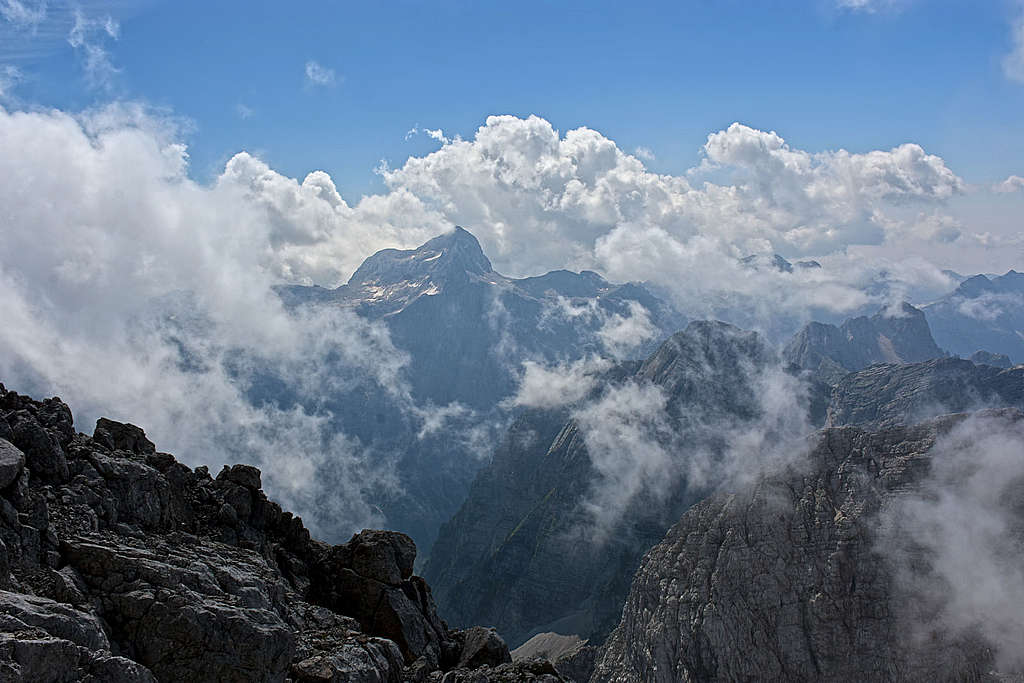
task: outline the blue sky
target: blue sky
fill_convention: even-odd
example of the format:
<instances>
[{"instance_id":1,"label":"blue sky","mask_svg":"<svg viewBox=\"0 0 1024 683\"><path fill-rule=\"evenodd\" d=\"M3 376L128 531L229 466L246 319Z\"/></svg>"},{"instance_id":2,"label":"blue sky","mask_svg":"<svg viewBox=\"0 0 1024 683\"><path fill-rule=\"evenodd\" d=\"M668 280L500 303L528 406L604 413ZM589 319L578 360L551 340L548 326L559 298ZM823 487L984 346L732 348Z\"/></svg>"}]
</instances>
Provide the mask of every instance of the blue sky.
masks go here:
<instances>
[{"instance_id":1,"label":"blue sky","mask_svg":"<svg viewBox=\"0 0 1024 683\"><path fill-rule=\"evenodd\" d=\"M840 148L859 153L911 141L940 156L967 182L990 183L1024 171L1024 85L1009 78L1002 60L1013 51L1012 30L1023 8L1012 1L977 2L894 0L850 8L825 0L803 2L438 2L324 3L178 2L48 4L42 20L0 23L0 67L16 67L16 77L5 89L6 107L44 106L76 111L112 100L142 101L179 118L190 153L192 177L211 180L234 153L246 149L286 175L301 178L315 168L329 172L347 199L383 188L373 170L382 158L394 166L438 147L427 135L406 136L417 125L471 138L488 114L541 115L562 132L580 126L594 127L629 152L641 146L653 152L650 169L676 175L697 164L706 135L738 121L762 130L775 130L794 146L811 151ZM91 26L78 49L68 42L76 7ZM88 76L89 45L101 52L113 70ZM38 2L0 0L10 19L18 7L35 12ZM319 65L323 83L312 83L305 72L312 61ZM117 23L114 32L99 23L109 17Z\"/></svg>"}]
</instances>

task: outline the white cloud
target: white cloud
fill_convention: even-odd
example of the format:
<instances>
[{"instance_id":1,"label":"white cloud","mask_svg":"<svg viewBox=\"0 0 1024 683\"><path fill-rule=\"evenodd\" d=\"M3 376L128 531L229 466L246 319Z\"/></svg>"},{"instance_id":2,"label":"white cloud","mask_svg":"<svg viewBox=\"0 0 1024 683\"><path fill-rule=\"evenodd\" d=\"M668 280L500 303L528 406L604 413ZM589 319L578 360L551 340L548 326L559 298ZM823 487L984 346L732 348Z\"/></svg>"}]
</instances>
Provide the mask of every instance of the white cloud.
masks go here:
<instances>
[{"instance_id":1,"label":"white cloud","mask_svg":"<svg viewBox=\"0 0 1024 683\"><path fill-rule=\"evenodd\" d=\"M68 43L82 55L87 80L92 86L108 90L112 87L114 78L120 71L113 65L109 52L104 45L107 40L118 40L120 33L120 24L110 15L100 18L89 18L79 9L74 9L74 22L67 36Z\"/></svg>"},{"instance_id":2,"label":"white cloud","mask_svg":"<svg viewBox=\"0 0 1024 683\"><path fill-rule=\"evenodd\" d=\"M210 186L189 180L187 151L173 125L137 107L121 105L82 114L0 110L0 206L4 206L4 249L0 251L0 375L13 386L38 387L60 394L88 418L111 410L150 429L158 444L195 464L201 459L268 459L268 489L299 508L309 503L300 485L309 470L325 466L325 452L354 477L338 518L354 525L372 522L375 514L358 482L393 485L385 460L370 456L367 445L333 433L321 414L290 408L254 408L245 401L246 386L223 368L231 354L240 352L290 376L311 404L324 382L372 381L408 407L402 376L405 358L392 347L385 328L339 313L323 318L296 319L285 314L269 287L286 281L338 286L369 255L383 247L411 248L459 223L474 231L498 269L517 276L560 267L591 267L616 280L648 280L665 287L682 306L716 306L744 296L756 303L751 319L770 320L815 306L846 311L869 302L863 291L882 272L902 286L948 286L948 279L927 259L906 256L937 236L951 238L950 249L960 250L968 238L983 255L1005 252L1005 234L970 233L945 213L945 200L962 192L963 184L941 160L913 144L865 154L793 150L780 136L737 124L708 137L704 163L691 178L713 167L715 182L655 174L598 132L583 127L561 135L541 118L490 117L470 141L435 130L440 149L382 172L389 191L348 203L325 172L313 171L301 179L286 177L249 152L236 153ZM519 405L569 404L587 395L598 367L524 367ZM612 356L651 332L649 312L636 308L618 311L572 306L562 313L594 316L596 338ZM774 251L814 254L824 267L785 273L739 267L737 257ZM153 317L153 301L166 299L201 331L189 334L200 371L182 364L172 322ZM472 418L457 405L409 408L423 435ZM330 347L342 353L340 375L315 363ZM79 28L112 38L117 28ZM250 444L249 456L226 447L229 443ZM642 458L653 466L660 456L654 449ZM197 292L193 303L180 297L183 290ZM637 389L636 401L657 399ZM272 458L272 448L296 458Z\"/></svg>"},{"instance_id":3,"label":"white cloud","mask_svg":"<svg viewBox=\"0 0 1024 683\"><path fill-rule=\"evenodd\" d=\"M434 140L443 144L447 144L451 141L440 128L436 129L420 128L418 124L416 124L405 134L405 140L409 140L416 135L423 134Z\"/></svg>"},{"instance_id":4,"label":"white cloud","mask_svg":"<svg viewBox=\"0 0 1024 683\"><path fill-rule=\"evenodd\" d=\"M308 60L305 65L305 75L306 83L313 86L330 86L334 85L336 81L336 77L334 69L328 68L323 66L314 60Z\"/></svg>"},{"instance_id":5,"label":"white cloud","mask_svg":"<svg viewBox=\"0 0 1024 683\"><path fill-rule=\"evenodd\" d=\"M719 486L747 483L763 473L794 463L808 451L804 435L809 434L807 386L772 362L760 368L747 361L730 370L725 359L711 360L718 349L709 349L705 357L689 356L682 360L688 382L714 387L713 392L728 391L722 387L720 373L733 371L745 378L735 382L751 394L734 397L741 404L722 411L713 400L707 409L701 400L683 395L674 402L664 388L636 378L606 389L600 396L575 407L571 414L585 443L596 476L581 504L591 526L587 531L598 541L605 539L632 504L640 500L661 504L670 496L692 496Z\"/></svg>"},{"instance_id":6,"label":"white cloud","mask_svg":"<svg viewBox=\"0 0 1024 683\"><path fill-rule=\"evenodd\" d=\"M597 386L599 375L612 365L608 360L595 357L588 357L574 362L551 366L528 360L522 364L522 374L516 393L508 402L513 406L550 409L572 404L581 400Z\"/></svg>"},{"instance_id":7,"label":"white cloud","mask_svg":"<svg viewBox=\"0 0 1024 683\"><path fill-rule=\"evenodd\" d=\"M25 2L21 0L3 0L0 4L0 16L6 21L18 28L33 31L47 18L47 0L40 0L36 2Z\"/></svg>"},{"instance_id":8,"label":"white cloud","mask_svg":"<svg viewBox=\"0 0 1024 683\"><path fill-rule=\"evenodd\" d=\"M240 103L236 105L236 112L239 118L246 120L254 116L255 112L252 108L244 104Z\"/></svg>"},{"instance_id":9,"label":"white cloud","mask_svg":"<svg viewBox=\"0 0 1024 683\"><path fill-rule=\"evenodd\" d=\"M634 150L634 155L638 158L646 162L650 162L655 161L656 157L654 153L650 148L643 146L639 146Z\"/></svg>"},{"instance_id":10,"label":"white cloud","mask_svg":"<svg viewBox=\"0 0 1024 683\"><path fill-rule=\"evenodd\" d=\"M911 0L836 0L836 7L842 10L872 14L880 11L899 10Z\"/></svg>"},{"instance_id":11,"label":"white cloud","mask_svg":"<svg viewBox=\"0 0 1024 683\"><path fill-rule=\"evenodd\" d=\"M1018 671L1024 662L1020 644L1024 639L1024 574L1019 561L1022 551L1020 493L1024 480L1024 424L1018 419L978 414L955 426L950 433L940 436L931 451L930 475L917 492L896 498L882 514L882 534L878 549L896 565L899 589L907 596L899 602L914 612L915 635L924 639L943 632L982 638L994 649L995 667L1004 671Z\"/></svg>"},{"instance_id":12,"label":"white cloud","mask_svg":"<svg viewBox=\"0 0 1024 683\"><path fill-rule=\"evenodd\" d=\"M287 378L297 397L314 406L326 391L342 390L352 382L375 383L402 405L409 403L401 371L407 359L391 345L386 328L340 310L313 315L287 315L269 288L301 260L291 250L309 248L334 230L356 240L381 238L382 221L372 217L364 228L357 227L362 210L345 206L322 175L312 174L302 185L279 177L250 156L237 157L213 187L203 187L186 178L187 157L165 124L135 110L114 108L75 118L59 112L0 112L0 201L5 207L5 248L0 255L0 318L0 378L25 392L58 393L75 408L82 430L100 414L143 424L157 444L193 465L245 461L263 467L268 491L322 531L336 534L382 522L365 490L394 488L391 460L338 432L327 416L297 407L251 404L247 398L252 367L260 366ZM321 484L340 487L332 509L316 501ZM272 208L273 199L288 207L289 220ZM368 215L379 209L379 202L369 202Z\"/></svg>"},{"instance_id":13,"label":"white cloud","mask_svg":"<svg viewBox=\"0 0 1024 683\"><path fill-rule=\"evenodd\" d=\"M1011 25L1011 51L1003 58L1002 65L1006 77L1017 82L1024 83L1024 2L1018 2L1020 12Z\"/></svg>"},{"instance_id":14,"label":"white cloud","mask_svg":"<svg viewBox=\"0 0 1024 683\"><path fill-rule=\"evenodd\" d=\"M22 80L23 75L20 69L12 65L4 65L0 67L0 98L4 98L9 96L12 89L16 84Z\"/></svg>"},{"instance_id":15,"label":"white cloud","mask_svg":"<svg viewBox=\"0 0 1024 683\"><path fill-rule=\"evenodd\" d=\"M613 313L607 316L597 334L606 350L615 358L628 358L636 348L654 339L659 333L658 328L651 322L649 313L643 305L636 301L629 301L627 314Z\"/></svg>"},{"instance_id":16,"label":"white cloud","mask_svg":"<svg viewBox=\"0 0 1024 683\"><path fill-rule=\"evenodd\" d=\"M1024 177L1014 175L1010 175L1003 181L993 186L993 191L997 193L1009 193L1024 191Z\"/></svg>"},{"instance_id":17,"label":"white cloud","mask_svg":"<svg viewBox=\"0 0 1024 683\"><path fill-rule=\"evenodd\" d=\"M790 147L781 136L737 124L708 136L703 163L686 177L655 174L598 132L583 127L562 135L540 117L493 116L478 129L473 139L452 139L433 153L408 159L402 167L380 169L391 191L407 191L448 221L472 228L499 271L518 276L560 267L597 269L612 280L647 280L667 288L694 315L710 314L699 309L724 299L713 292L762 299L767 313L863 304L853 286L872 278L866 271L900 273L913 214L935 215L932 225L939 225L947 202L965 192L965 184L939 158L910 143L889 150L855 154L843 150L812 153ZM785 275L739 268L738 257L775 251L790 257L832 255L833 268ZM884 246L893 240L901 249L863 260L850 250L860 245ZM953 239L955 231L949 224L936 234ZM718 180L694 184L704 175Z\"/></svg>"}]
</instances>

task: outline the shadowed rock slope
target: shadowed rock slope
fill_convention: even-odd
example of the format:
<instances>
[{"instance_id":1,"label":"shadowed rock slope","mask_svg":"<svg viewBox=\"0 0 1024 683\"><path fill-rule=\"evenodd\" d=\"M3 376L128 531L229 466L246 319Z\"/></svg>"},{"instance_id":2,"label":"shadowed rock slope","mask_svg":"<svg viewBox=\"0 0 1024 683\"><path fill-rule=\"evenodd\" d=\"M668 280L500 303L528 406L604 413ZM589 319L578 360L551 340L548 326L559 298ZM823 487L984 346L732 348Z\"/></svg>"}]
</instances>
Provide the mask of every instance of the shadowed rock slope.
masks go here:
<instances>
[{"instance_id":1,"label":"shadowed rock slope","mask_svg":"<svg viewBox=\"0 0 1024 683\"><path fill-rule=\"evenodd\" d=\"M631 588L620 623L603 648L592 681L624 683L731 680L844 681L885 680L985 680L993 663L993 649L970 635L961 635L929 621L927 603L909 594L916 582L897 581L888 557L877 551L879 512L900 498L919 490L929 474L935 442L967 417L959 414L916 426L869 432L849 426L820 432L806 461L734 493L719 493L692 507L644 559ZM991 430L1024 419L1019 411L1007 410L989 416ZM931 556L923 552L914 559L915 576L924 585ZM933 624L923 635L915 625Z\"/></svg>"},{"instance_id":2,"label":"shadowed rock slope","mask_svg":"<svg viewBox=\"0 0 1024 683\"><path fill-rule=\"evenodd\" d=\"M618 620L631 578L643 553L660 540L671 524L708 490L687 480L689 459L698 453L713 460L725 447L724 434L760 418L762 408L756 388L759 374L779 361L758 335L718 322L695 322L666 341L640 368L600 388L594 402L628 412L629 388L652 389L664 398L663 410L621 416L617 434L635 434L600 456L625 462L642 440L669 460L655 485L664 487L660 494L646 483L597 529L588 509L596 487L621 487L626 484L596 465L589 433L569 406L563 411L531 411L522 415L497 451L491 464L479 474L462 509L442 529L425 570L445 614L456 624L484 623L494 625L515 645L544 630L577 635L599 644Z\"/></svg>"},{"instance_id":3,"label":"shadowed rock slope","mask_svg":"<svg viewBox=\"0 0 1024 683\"><path fill-rule=\"evenodd\" d=\"M203 466L192 470L154 447L140 428L100 418L92 437L75 432L69 408L57 398L38 402L0 387L0 680L15 681L411 681L455 680L560 680L537 663L513 665L504 642L491 629L452 630L439 618L427 583L412 573L417 548L407 535L385 531L363 531L344 544L332 546L312 539L301 522L262 494L259 469L238 464L211 477Z\"/></svg>"},{"instance_id":4,"label":"shadowed rock slope","mask_svg":"<svg viewBox=\"0 0 1024 683\"><path fill-rule=\"evenodd\" d=\"M935 343L923 312L904 302L898 315L891 315L884 311L869 317L863 316L849 319L839 326L817 322L809 323L789 341L783 352L784 360L800 369L809 371L822 381L833 384L848 373L879 363L916 363L946 355Z\"/></svg>"}]
</instances>

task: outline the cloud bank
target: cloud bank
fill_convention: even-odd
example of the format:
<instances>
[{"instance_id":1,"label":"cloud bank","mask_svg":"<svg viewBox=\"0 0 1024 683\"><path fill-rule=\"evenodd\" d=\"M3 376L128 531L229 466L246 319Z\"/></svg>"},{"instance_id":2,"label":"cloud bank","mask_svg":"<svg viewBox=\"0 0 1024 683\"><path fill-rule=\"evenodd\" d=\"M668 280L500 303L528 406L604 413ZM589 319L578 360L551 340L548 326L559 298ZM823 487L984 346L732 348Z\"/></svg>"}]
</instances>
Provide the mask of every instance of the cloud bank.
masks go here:
<instances>
[{"instance_id":1,"label":"cloud bank","mask_svg":"<svg viewBox=\"0 0 1024 683\"><path fill-rule=\"evenodd\" d=\"M365 257L384 247L411 248L459 223L474 231L498 269L512 275L534 274L553 267L591 267L616 280L647 280L696 314L737 294L758 302L750 321L805 314L812 306L848 311L871 301L862 290L884 273L888 286L943 288L951 283L928 259L886 258L858 252L857 247L900 247L942 234L961 252L972 233L944 213L947 203L968 188L941 159L912 144L863 154L794 150L780 135L737 124L707 136L702 163L685 176L658 175L595 130L580 128L561 134L542 118L490 117L470 141L430 131L439 149L380 172L389 190L348 203L325 172L311 172L302 181L284 176L250 153L235 154L212 184L198 184L188 176L188 153L173 122L129 103L81 113L0 110L0 206L4 206L4 249L1 253L0 374L13 389L64 396L87 422L101 414L135 421L150 429L157 444L194 464L256 459L267 471L268 490L303 513L315 511L324 491L307 487L309 472L335 462L352 485L330 494L348 507L338 514L354 527L379 518L368 490L394 486L387 456L344 434L318 399L318 390L332 382L345 389L372 383L421 423L423 435L460 416L458 407L410 406L402 379L403 357L391 344L386 329L342 312L297 318L284 312L271 287L287 282L335 286L345 281ZM636 309L602 317L601 341L608 355L619 355L652 333L646 310ZM773 251L816 256L824 267L787 273L738 265L739 256ZM261 373L292 377L296 396L288 405L256 402ZM83 50L92 35L116 37L116 28L101 22L79 25ZM543 380L542 369L526 367L524 378ZM329 372L310 359L336 357ZM996 234L983 247L994 252L1003 244ZM568 384L557 401L577 396Z\"/></svg>"}]
</instances>

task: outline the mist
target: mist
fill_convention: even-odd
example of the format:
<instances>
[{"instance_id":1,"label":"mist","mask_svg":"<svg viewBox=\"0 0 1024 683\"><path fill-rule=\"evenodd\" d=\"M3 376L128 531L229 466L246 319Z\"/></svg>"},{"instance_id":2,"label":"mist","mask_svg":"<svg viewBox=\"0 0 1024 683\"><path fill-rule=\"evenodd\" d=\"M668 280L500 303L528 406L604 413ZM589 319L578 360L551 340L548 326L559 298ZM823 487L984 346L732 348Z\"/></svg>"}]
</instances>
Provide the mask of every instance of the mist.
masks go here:
<instances>
[{"instance_id":1,"label":"mist","mask_svg":"<svg viewBox=\"0 0 1024 683\"><path fill-rule=\"evenodd\" d=\"M1017 411L989 411L971 415L939 437L930 452L930 472L919 488L898 497L882 512L882 534L877 550L894 565L896 586L912 638L926 640L943 633L963 638L979 637L993 649L996 669L1013 672L1024 666L1020 645L1024 640L1024 572L1019 561L1024 548L1024 421Z\"/></svg>"}]
</instances>

